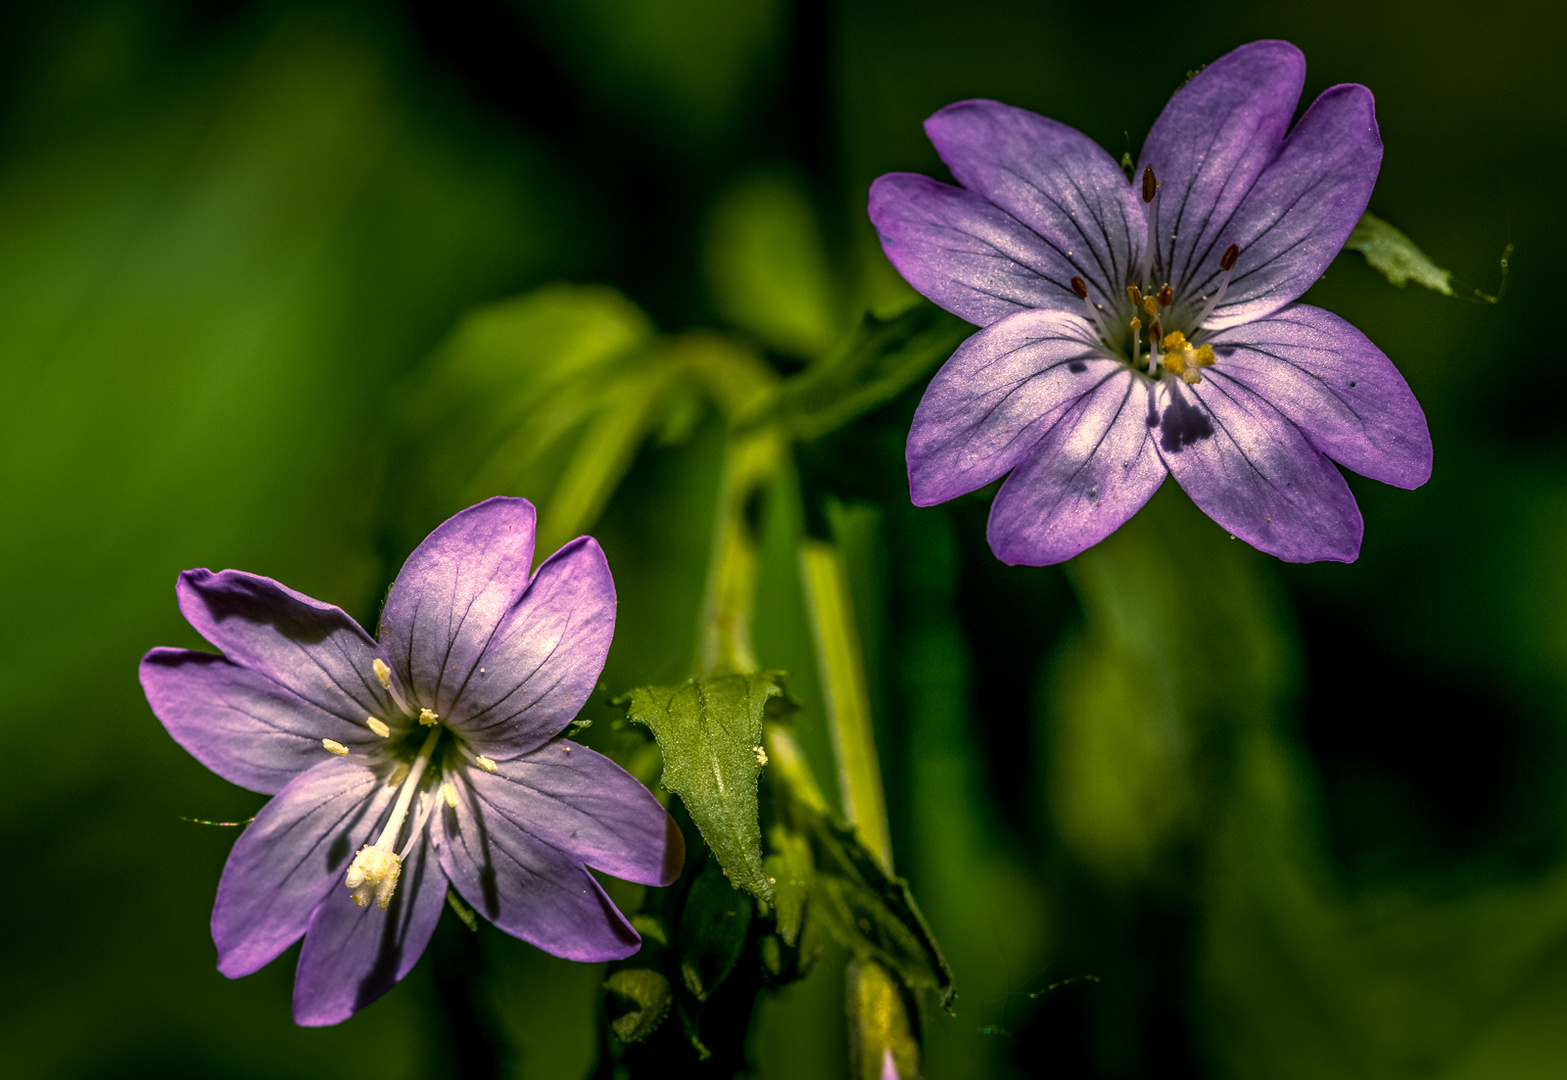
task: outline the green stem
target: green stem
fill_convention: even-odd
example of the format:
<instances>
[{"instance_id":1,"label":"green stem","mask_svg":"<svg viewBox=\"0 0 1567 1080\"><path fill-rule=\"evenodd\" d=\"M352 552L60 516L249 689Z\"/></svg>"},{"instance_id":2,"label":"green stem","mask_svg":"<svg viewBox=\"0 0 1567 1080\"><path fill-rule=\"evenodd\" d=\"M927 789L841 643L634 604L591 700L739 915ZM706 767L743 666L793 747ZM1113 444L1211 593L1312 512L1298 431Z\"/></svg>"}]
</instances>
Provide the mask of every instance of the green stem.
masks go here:
<instances>
[{"instance_id":1,"label":"green stem","mask_svg":"<svg viewBox=\"0 0 1567 1080\"><path fill-rule=\"evenodd\" d=\"M769 483L782 457L786 439L775 425L768 425L732 435L727 446L722 480L720 484L713 542L702 612L696 667L699 674L756 672L758 666L750 636L759 560L758 540L752 519L756 500Z\"/></svg>"}]
</instances>

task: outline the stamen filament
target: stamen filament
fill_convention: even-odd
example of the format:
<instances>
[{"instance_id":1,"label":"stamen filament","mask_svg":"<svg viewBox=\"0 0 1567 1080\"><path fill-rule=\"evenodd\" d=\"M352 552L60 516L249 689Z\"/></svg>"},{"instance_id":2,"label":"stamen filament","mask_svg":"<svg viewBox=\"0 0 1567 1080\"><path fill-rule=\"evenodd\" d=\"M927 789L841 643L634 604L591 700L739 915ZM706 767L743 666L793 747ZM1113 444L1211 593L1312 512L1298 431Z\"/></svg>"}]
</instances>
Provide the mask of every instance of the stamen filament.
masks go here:
<instances>
[{"instance_id":1,"label":"stamen filament","mask_svg":"<svg viewBox=\"0 0 1567 1080\"><path fill-rule=\"evenodd\" d=\"M1145 207L1145 215L1147 226L1147 236L1145 252L1139 271L1139 280L1147 283L1152 287L1151 273L1153 265L1157 239L1158 195L1159 186L1152 168L1149 166L1143 171L1141 196Z\"/></svg>"},{"instance_id":2,"label":"stamen filament","mask_svg":"<svg viewBox=\"0 0 1567 1080\"><path fill-rule=\"evenodd\" d=\"M1071 286L1074 292L1083 302L1088 311L1090 319L1097 330L1101 339L1108 343L1109 335L1098 310L1090 299L1086 284L1081 277L1074 276L1071 280Z\"/></svg>"},{"instance_id":3,"label":"stamen filament","mask_svg":"<svg viewBox=\"0 0 1567 1080\"><path fill-rule=\"evenodd\" d=\"M1237 245L1231 244L1221 257L1220 263L1223 276L1218 287L1205 304L1193 324L1194 330L1200 328L1222 299L1233 275L1233 269L1238 258L1239 250Z\"/></svg>"}]
</instances>

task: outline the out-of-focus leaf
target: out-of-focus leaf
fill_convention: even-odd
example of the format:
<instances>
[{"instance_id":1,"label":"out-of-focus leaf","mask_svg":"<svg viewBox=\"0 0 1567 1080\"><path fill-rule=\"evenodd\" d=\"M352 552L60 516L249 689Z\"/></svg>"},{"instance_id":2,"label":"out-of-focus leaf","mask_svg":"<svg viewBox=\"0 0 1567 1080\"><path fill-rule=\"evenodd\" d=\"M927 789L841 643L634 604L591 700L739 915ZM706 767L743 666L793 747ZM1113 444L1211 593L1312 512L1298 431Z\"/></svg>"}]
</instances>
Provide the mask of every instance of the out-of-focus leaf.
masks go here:
<instances>
[{"instance_id":1,"label":"out-of-focus leaf","mask_svg":"<svg viewBox=\"0 0 1567 1080\"><path fill-rule=\"evenodd\" d=\"M744 949L753 911L752 899L733 887L716 860L709 860L687 895L681 917L678 945L681 977L687 989L700 1001L706 1001L730 974Z\"/></svg>"},{"instance_id":2,"label":"out-of-focus leaf","mask_svg":"<svg viewBox=\"0 0 1567 1080\"><path fill-rule=\"evenodd\" d=\"M723 194L712 212L705 241L704 258L709 290L721 315L776 350L809 359L831 346L843 326L829 265L811 203L798 183L786 176L770 174L750 178Z\"/></svg>"},{"instance_id":3,"label":"out-of-focus leaf","mask_svg":"<svg viewBox=\"0 0 1567 1080\"><path fill-rule=\"evenodd\" d=\"M654 1033L668 1016L673 1000L673 994L668 980L659 972L645 968L629 968L614 972L605 980L606 1002L612 1014L611 1027L618 1040L627 1044L642 1042Z\"/></svg>"},{"instance_id":4,"label":"out-of-focus leaf","mask_svg":"<svg viewBox=\"0 0 1567 1080\"><path fill-rule=\"evenodd\" d=\"M890 1064L893 1077L919 1075L920 1051L909 1016L910 1005L896 979L876 961L857 960L850 963L846 976L846 1003L850 1049L851 1075L857 1080L883 1080Z\"/></svg>"},{"instance_id":5,"label":"out-of-focus leaf","mask_svg":"<svg viewBox=\"0 0 1567 1080\"><path fill-rule=\"evenodd\" d=\"M774 826L769 832L769 846L773 851L764 858L764 867L774 889L778 933L786 945L793 946L798 942L808 898L814 885L814 866L809 841L781 826Z\"/></svg>"},{"instance_id":6,"label":"out-of-focus leaf","mask_svg":"<svg viewBox=\"0 0 1567 1080\"><path fill-rule=\"evenodd\" d=\"M743 888L764 902L773 903L773 890L763 867L757 793L758 778L765 758L762 741L763 714L768 699L782 693L779 672L713 675L674 686L637 688L619 700L627 706L629 719L651 728L664 757L663 786L680 796L732 885Z\"/></svg>"},{"instance_id":7,"label":"out-of-focus leaf","mask_svg":"<svg viewBox=\"0 0 1567 1080\"><path fill-rule=\"evenodd\" d=\"M807 372L783 385L777 407L789 428L801 438L811 439L831 431L891 399L938 367L973 331L973 326L927 302L923 302L886 321L868 313L848 339L814 364Z\"/></svg>"},{"instance_id":8,"label":"out-of-focus leaf","mask_svg":"<svg viewBox=\"0 0 1567 1080\"><path fill-rule=\"evenodd\" d=\"M1389 223L1367 212L1356 225L1345 244L1346 249L1358 251L1364 255L1369 265L1383 275L1393 284L1400 287L1411 281L1445 295L1453 295L1450 272L1436 266L1410 238Z\"/></svg>"}]
</instances>

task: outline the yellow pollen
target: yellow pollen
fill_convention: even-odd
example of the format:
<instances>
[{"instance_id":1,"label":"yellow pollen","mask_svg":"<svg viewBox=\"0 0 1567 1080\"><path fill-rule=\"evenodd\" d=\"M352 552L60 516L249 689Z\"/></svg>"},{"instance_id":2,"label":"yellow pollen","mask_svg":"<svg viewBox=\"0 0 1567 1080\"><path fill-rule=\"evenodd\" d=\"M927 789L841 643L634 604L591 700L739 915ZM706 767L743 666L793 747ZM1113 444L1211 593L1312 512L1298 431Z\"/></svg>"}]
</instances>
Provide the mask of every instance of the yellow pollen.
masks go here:
<instances>
[{"instance_id":1,"label":"yellow pollen","mask_svg":"<svg viewBox=\"0 0 1567 1080\"><path fill-rule=\"evenodd\" d=\"M385 690L391 690L391 674L390 669L385 662L378 658L372 662L372 669L378 681Z\"/></svg>"},{"instance_id":2,"label":"yellow pollen","mask_svg":"<svg viewBox=\"0 0 1567 1080\"><path fill-rule=\"evenodd\" d=\"M349 753L348 747L334 740L324 738L322 741L324 748L335 755L343 756Z\"/></svg>"},{"instance_id":3,"label":"yellow pollen","mask_svg":"<svg viewBox=\"0 0 1567 1080\"><path fill-rule=\"evenodd\" d=\"M443 782L440 789L443 797L449 807L456 809L458 804L457 793L455 787L449 782Z\"/></svg>"},{"instance_id":4,"label":"yellow pollen","mask_svg":"<svg viewBox=\"0 0 1567 1080\"><path fill-rule=\"evenodd\" d=\"M386 909L391 901L400 875L401 861L396 854L377 845L367 845L358 852L345 877L345 884L352 892L353 903L365 908L373 897L379 909Z\"/></svg>"},{"instance_id":5,"label":"yellow pollen","mask_svg":"<svg viewBox=\"0 0 1567 1080\"><path fill-rule=\"evenodd\" d=\"M492 773L496 771L496 763L491 759L483 755L477 755L474 762L482 769L487 772Z\"/></svg>"},{"instance_id":6,"label":"yellow pollen","mask_svg":"<svg viewBox=\"0 0 1567 1080\"><path fill-rule=\"evenodd\" d=\"M439 722L439 715L427 708L422 708L419 715L418 719L421 724L427 726L432 726Z\"/></svg>"},{"instance_id":7,"label":"yellow pollen","mask_svg":"<svg viewBox=\"0 0 1567 1080\"><path fill-rule=\"evenodd\" d=\"M374 733L380 737L385 738L389 737L390 730L387 724L372 715L367 718L367 725Z\"/></svg>"},{"instance_id":8,"label":"yellow pollen","mask_svg":"<svg viewBox=\"0 0 1567 1080\"><path fill-rule=\"evenodd\" d=\"M1193 349L1181 331L1174 331L1164 337L1162 344L1165 352L1161 362L1165 370L1180 377L1189 385L1195 385L1201 382L1200 368L1214 365L1216 358L1211 346L1206 344Z\"/></svg>"}]
</instances>

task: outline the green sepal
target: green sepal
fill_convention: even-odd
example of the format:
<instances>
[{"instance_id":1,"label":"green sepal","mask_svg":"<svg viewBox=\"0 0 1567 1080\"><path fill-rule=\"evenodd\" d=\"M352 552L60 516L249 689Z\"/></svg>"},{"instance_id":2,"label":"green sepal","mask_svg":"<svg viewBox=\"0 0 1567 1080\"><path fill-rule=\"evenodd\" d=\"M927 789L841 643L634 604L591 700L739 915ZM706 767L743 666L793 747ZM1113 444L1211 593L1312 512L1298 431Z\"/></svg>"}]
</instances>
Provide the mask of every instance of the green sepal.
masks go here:
<instances>
[{"instance_id":1,"label":"green sepal","mask_svg":"<svg viewBox=\"0 0 1567 1080\"><path fill-rule=\"evenodd\" d=\"M780 671L713 675L674 686L637 688L616 701L626 706L629 719L651 728L663 757L662 786L679 795L731 884L770 904L774 902L773 889L763 865L757 791L758 780L764 759L762 733L763 715L768 699L783 694Z\"/></svg>"},{"instance_id":2,"label":"green sepal","mask_svg":"<svg viewBox=\"0 0 1567 1080\"><path fill-rule=\"evenodd\" d=\"M689 891L682 911L677 942L680 956L680 973L686 988L700 1001L705 1001L731 973L744 950L753 912L753 900L731 886L716 860L709 860Z\"/></svg>"},{"instance_id":3,"label":"green sepal","mask_svg":"<svg viewBox=\"0 0 1567 1080\"><path fill-rule=\"evenodd\" d=\"M449 906L470 932L477 932L478 926L476 914L457 894L455 890L449 886L447 892L446 899Z\"/></svg>"},{"instance_id":4,"label":"green sepal","mask_svg":"<svg viewBox=\"0 0 1567 1080\"><path fill-rule=\"evenodd\" d=\"M605 980L606 1004L612 1014L611 1028L621 1043L632 1044L644 1041L658 1029L669 1014L673 1001L673 990L664 975L648 968L630 968L614 972Z\"/></svg>"},{"instance_id":5,"label":"green sepal","mask_svg":"<svg viewBox=\"0 0 1567 1080\"><path fill-rule=\"evenodd\" d=\"M786 944L792 947L797 944L804 919L806 903L814 884L815 868L808 839L778 825L769 829L768 841L772 853L764 857L764 866L773 888L775 900L775 918L778 934Z\"/></svg>"}]
</instances>

